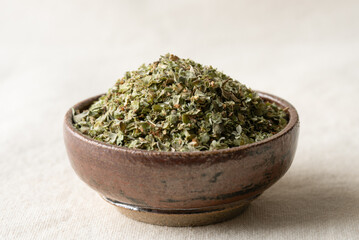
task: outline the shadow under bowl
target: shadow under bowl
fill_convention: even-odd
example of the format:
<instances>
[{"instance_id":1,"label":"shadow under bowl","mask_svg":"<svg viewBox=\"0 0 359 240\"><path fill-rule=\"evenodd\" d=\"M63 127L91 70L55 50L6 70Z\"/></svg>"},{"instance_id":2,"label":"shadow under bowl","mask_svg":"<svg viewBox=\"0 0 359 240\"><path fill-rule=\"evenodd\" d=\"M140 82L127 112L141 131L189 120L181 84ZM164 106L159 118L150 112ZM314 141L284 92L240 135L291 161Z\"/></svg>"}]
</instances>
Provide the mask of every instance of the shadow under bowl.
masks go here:
<instances>
[{"instance_id":1,"label":"shadow under bowl","mask_svg":"<svg viewBox=\"0 0 359 240\"><path fill-rule=\"evenodd\" d=\"M262 141L228 149L197 152L168 152L150 151L120 147L95 140L81 133L73 125L71 108L66 114L64 122L64 138L67 151L72 167L80 178L103 197L108 202L114 205L125 215L136 220L158 225L175 226L194 226L205 225L220 222L234 217L247 208L250 202L256 198L284 175L289 168L293 160L297 144L299 131L299 120L297 111L291 104L280 98L270 94L259 92L259 96L266 101L273 102L283 108L288 109L289 120L287 126L278 133ZM76 110L84 110L102 95L98 95L83 101L72 107Z\"/></svg>"}]
</instances>

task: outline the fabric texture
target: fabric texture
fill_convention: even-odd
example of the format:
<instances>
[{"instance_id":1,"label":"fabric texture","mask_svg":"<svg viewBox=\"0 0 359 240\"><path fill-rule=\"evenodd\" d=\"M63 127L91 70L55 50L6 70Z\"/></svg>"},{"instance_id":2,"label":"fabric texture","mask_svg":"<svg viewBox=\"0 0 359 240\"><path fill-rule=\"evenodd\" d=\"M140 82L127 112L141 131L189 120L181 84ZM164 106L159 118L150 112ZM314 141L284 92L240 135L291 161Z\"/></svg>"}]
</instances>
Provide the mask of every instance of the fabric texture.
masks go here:
<instances>
[{"instance_id":1,"label":"fabric texture","mask_svg":"<svg viewBox=\"0 0 359 240\"><path fill-rule=\"evenodd\" d=\"M5 0L0 3L0 233L0 239L269 239L359 239L359 113L357 105L359 85L359 1L353 1L177 1L41 1ZM63 142L62 125L64 114L72 105L84 99L106 91L128 70L136 69L140 64L154 61L167 52L215 67L252 88L274 94L291 102L298 109L301 125L299 143L294 161L286 175L258 199L240 216L227 222L203 227L185 228L160 227L134 221L123 216L112 206L105 202L76 176L70 165Z\"/></svg>"}]
</instances>

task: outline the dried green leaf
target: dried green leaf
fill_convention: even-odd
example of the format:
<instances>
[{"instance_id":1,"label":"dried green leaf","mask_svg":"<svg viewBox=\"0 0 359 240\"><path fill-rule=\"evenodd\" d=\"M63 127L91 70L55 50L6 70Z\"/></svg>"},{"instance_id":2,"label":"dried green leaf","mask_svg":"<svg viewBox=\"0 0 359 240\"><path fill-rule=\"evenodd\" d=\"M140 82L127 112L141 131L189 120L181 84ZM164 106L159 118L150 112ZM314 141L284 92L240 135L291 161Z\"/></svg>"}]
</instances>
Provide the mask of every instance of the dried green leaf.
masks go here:
<instances>
[{"instance_id":1,"label":"dried green leaf","mask_svg":"<svg viewBox=\"0 0 359 240\"><path fill-rule=\"evenodd\" d=\"M81 132L97 140L125 147L161 151L199 151L221 149L233 147L260 141L278 132L286 126L288 119L286 111L273 103L263 101L258 94L237 81L209 66L203 66L189 59L183 59L171 54L167 54L154 63L140 66L137 70L126 72L124 77L118 80L108 93L97 100L88 109L81 112L73 110L73 118L74 126Z\"/></svg>"}]
</instances>

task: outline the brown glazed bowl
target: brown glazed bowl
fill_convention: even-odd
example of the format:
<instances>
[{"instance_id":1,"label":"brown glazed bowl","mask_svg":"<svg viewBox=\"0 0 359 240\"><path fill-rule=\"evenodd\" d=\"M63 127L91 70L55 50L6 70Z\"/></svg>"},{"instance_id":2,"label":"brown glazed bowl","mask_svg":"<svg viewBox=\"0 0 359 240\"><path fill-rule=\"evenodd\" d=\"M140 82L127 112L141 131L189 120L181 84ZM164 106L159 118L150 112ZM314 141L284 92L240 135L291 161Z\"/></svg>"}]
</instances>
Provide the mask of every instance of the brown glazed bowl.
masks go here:
<instances>
[{"instance_id":1,"label":"brown glazed bowl","mask_svg":"<svg viewBox=\"0 0 359 240\"><path fill-rule=\"evenodd\" d=\"M79 132L73 125L71 108L66 114L64 124L64 138L67 152L73 168L80 178L103 197L106 201L114 205L124 214L129 217L140 221L159 225L174 226L194 226L210 224L230 219L240 213L255 199L285 174L292 162L296 149L299 130L299 121L296 109L288 102L278 97L263 92L259 92L261 98L288 109L289 123L282 131L262 141L229 149L198 152L165 152L131 149L107 144L93 139ZM87 99L77 104L72 108L83 110L100 97L100 95Z\"/></svg>"}]
</instances>

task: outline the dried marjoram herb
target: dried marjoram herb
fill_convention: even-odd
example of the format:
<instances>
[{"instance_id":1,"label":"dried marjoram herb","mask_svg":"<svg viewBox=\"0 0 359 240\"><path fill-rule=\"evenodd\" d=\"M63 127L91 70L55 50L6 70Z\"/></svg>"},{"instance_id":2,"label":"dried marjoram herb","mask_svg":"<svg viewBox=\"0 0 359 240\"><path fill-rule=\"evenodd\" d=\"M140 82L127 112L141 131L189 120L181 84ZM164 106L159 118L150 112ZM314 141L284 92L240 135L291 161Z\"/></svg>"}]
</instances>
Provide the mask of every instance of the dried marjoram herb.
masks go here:
<instances>
[{"instance_id":1,"label":"dried marjoram herb","mask_svg":"<svg viewBox=\"0 0 359 240\"><path fill-rule=\"evenodd\" d=\"M92 104L89 109L81 112L77 111L73 113L74 126L81 132L97 140L112 144L131 148L162 151L199 151L221 149L244 145L262 140L278 132L287 125L287 115L285 111L273 103L266 102L259 97L257 93L210 66L204 66L189 59L183 59L171 54L167 54L154 63L147 65L143 65L135 71L127 72L107 93Z\"/></svg>"}]
</instances>

